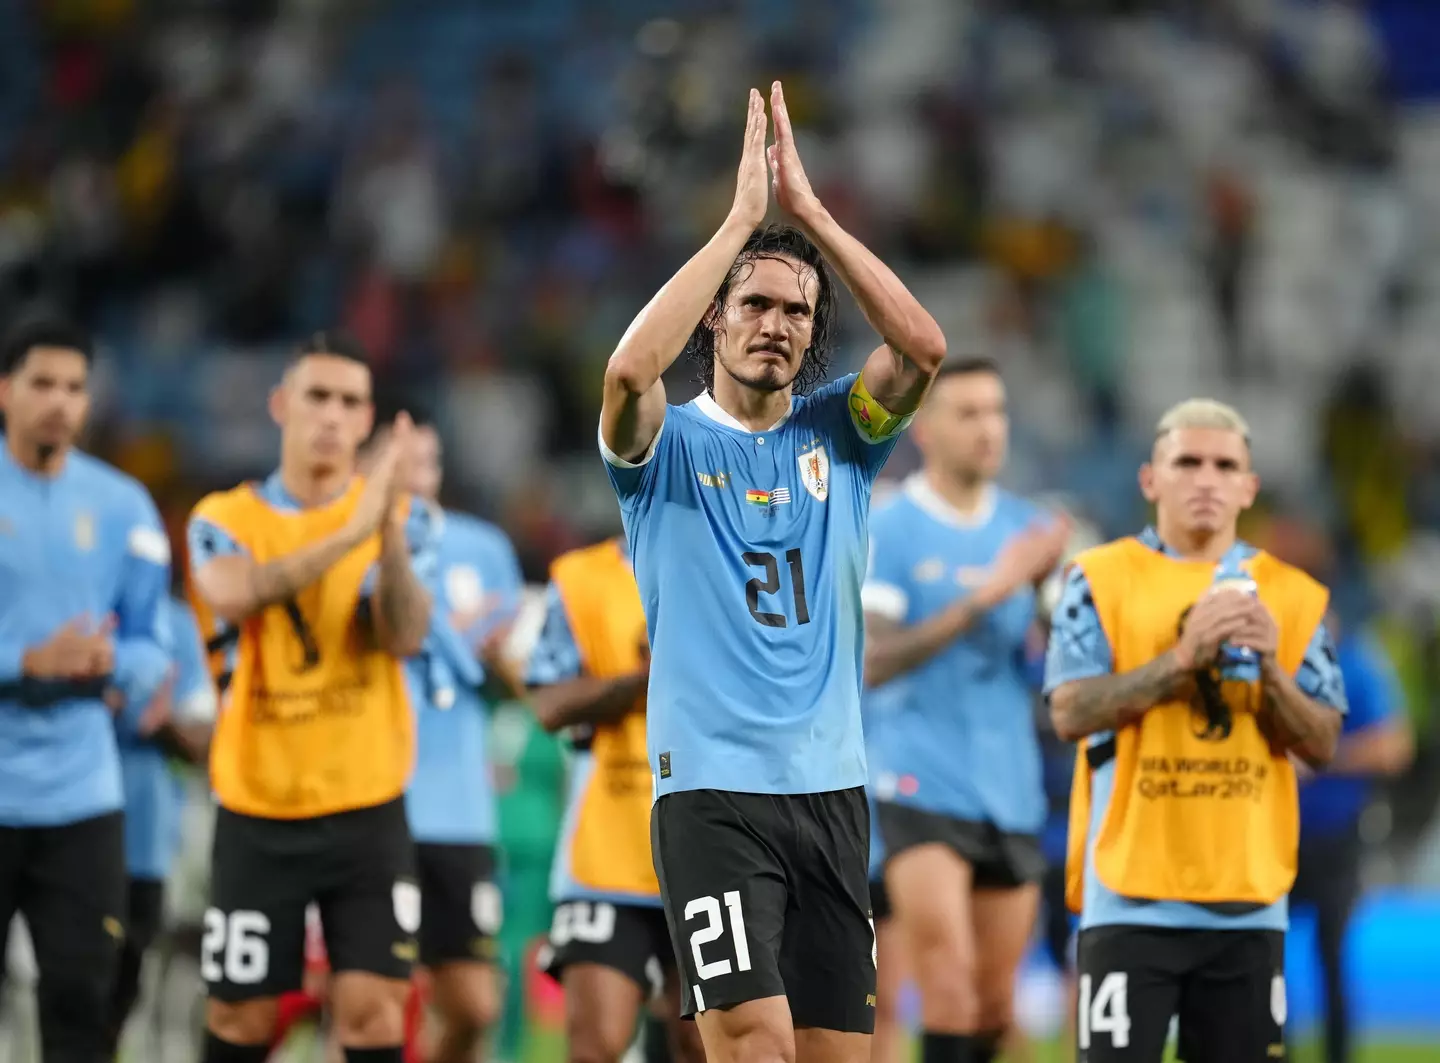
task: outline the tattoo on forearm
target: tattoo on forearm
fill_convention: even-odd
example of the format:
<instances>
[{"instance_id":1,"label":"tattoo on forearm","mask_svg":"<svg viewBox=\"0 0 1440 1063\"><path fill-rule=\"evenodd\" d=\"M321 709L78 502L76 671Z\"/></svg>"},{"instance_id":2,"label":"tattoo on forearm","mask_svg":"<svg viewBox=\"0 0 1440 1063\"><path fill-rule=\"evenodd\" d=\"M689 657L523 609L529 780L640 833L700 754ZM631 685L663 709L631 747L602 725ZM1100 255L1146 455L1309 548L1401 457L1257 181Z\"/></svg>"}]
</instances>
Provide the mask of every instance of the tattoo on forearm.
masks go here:
<instances>
[{"instance_id":1,"label":"tattoo on forearm","mask_svg":"<svg viewBox=\"0 0 1440 1063\"><path fill-rule=\"evenodd\" d=\"M1082 736L1119 727L1132 722L1153 706L1182 692L1191 680L1190 674L1179 667L1172 653L1167 653L1145 665L1128 672L1077 681L1064 699L1065 730L1071 735Z\"/></svg>"},{"instance_id":2,"label":"tattoo on forearm","mask_svg":"<svg viewBox=\"0 0 1440 1063\"><path fill-rule=\"evenodd\" d=\"M378 603L382 622L390 637L402 643L417 643L423 639L429 620L429 596L412 568L405 539L401 536L394 540L386 540L382 545L377 591Z\"/></svg>"}]
</instances>

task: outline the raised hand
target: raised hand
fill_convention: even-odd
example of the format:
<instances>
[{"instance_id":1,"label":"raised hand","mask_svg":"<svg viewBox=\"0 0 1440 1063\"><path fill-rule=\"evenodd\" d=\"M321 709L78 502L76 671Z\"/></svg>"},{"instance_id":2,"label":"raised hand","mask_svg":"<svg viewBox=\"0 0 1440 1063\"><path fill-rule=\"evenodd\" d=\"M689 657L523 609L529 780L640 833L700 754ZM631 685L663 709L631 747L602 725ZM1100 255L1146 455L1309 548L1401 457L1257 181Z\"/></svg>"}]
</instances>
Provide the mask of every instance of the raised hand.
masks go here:
<instances>
[{"instance_id":1,"label":"raised hand","mask_svg":"<svg viewBox=\"0 0 1440 1063\"><path fill-rule=\"evenodd\" d=\"M752 88L749 94L747 118L742 155L738 171L735 197L730 216L752 228L758 227L763 221L768 207L768 197L765 143L768 125L763 99L758 91Z\"/></svg>"},{"instance_id":2,"label":"raised hand","mask_svg":"<svg viewBox=\"0 0 1440 1063\"><path fill-rule=\"evenodd\" d=\"M814 193L799 157L781 83L777 80L771 86L771 112L775 127L775 141L766 152L776 201L784 211L803 224L821 207L818 197Z\"/></svg>"},{"instance_id":3,"label":"raised hand","mask_svg":"<svg viewBox=\"0 0 1440 1063\"><path fill-rule=\"evenodd\" d=\"M1010 540L1001 551L992 567L990 577L978 593L987 605L997 604L1027 584L1037 583L1051 573L1059 562L1071 532L1071 523L1068 516L1061 514L1054 519L1032 526Z\"/></svg>"},{"instance_id":4,"label":"raised hand","mask_svg":"<svg viewBox=\"0 0 1440 1063\"><path fill-rule=\"evenodd\" d=\"M408 450L411 428L409 417L403 414L396 419L395 427L385 438L370 467L361 497L352 514L349 527L357 539L363 540L378 531L392 510L402 482L401 462ZM402 432L401 419L405 425Z\"/></svg>"}]
</instances>

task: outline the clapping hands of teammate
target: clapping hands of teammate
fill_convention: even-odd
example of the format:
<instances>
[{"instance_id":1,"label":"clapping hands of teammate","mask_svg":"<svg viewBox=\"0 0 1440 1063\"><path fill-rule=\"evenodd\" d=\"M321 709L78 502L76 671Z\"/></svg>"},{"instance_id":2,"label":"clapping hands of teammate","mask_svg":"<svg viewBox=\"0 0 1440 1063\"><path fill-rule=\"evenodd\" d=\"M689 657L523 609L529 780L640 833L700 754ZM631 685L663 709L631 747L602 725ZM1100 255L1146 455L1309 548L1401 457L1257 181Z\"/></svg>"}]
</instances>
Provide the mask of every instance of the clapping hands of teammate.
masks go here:
<instances>
[{"instance_id":1,"label":"clapping hands of teammate","mask_svg":"<svg viewBox=\"0 0 1440 1063\"><path fill-rule=\"evenodd\" d=\"M402 412L398 416L376 455L367 477L364 490L351 519L351 529L360 541L385 528L387 521L396 521L397 501L404 488L405 472L408 465L413 434L413 423L408 414Z\"/></svg>"},{"instance_id":2,"label":"clapping hands of teammate","mask_svg":"<svg viewBox=\"0 0 1440 1063\"><path fill-rule=\"evenodd\" d=\"M799 157L781 83L777 80L771 84L771 114L775 128L775 140L766 152L775 199L781 208L803 225L821 209L821 203L812 188Z\"/></svg>"},{"instance_id":3,"label":"clapping hands of teammate","mask_svg":"<svg viewBox=\"0 0 1440 1063\"><path fill-rule=\"evenodd\" d=\"M1252 595L1244 595L1248 608L1241 628L1228 639L1231 644L1253 650L1262 657L1271 657L1276 653L1278 646L1278 628L1271 613L1260 599Z\"/></svg>"},{"instance_id":4,"label":"clapping hands of teammate","mask_svg":"<svg viewBox=\"0 0 1440 1063\"><path fill-rule=\"evenodd\" d=\"M1203 595L1186 616L1175 650L1181 666L1188 670L1208 668L1214 663L1222 644L1236 640L1243 633L1256 629L1259 624L1256 609L1260 610L1273 627L1273 622L1259 600L1241 590L1222 588Z\"/></svg>"},{"instance_id":5,"label":"clapping hands of teammate","mask_svg":"<svg viewBox=\"0 0 1440 1063\"><path fill-rule=\"evenodd\" d=\"M81 617L68 622L47 640L25 652L22 667L25 675L37 679L60 680L92 679L110 675L114 669L114 648L112 638L115 622L113 616L98 625L92 624L88 617Z\"/></svg>"},{"instance_id":6,"label":"clapping hands of teammate","mask_svg":"<svg viewBox=\"0 0 1440 1063\"><path fill-rule=\"evenodd\" d=\"M988 608L998 604L1026 585L1038 584L1056 568L1070 538L1072 523L1068 515L1062 513L1047 521L1035 524L1009 541L999 554L990 571L989 579L974 593L978 603Z\"/></svg>"}]
</instances>

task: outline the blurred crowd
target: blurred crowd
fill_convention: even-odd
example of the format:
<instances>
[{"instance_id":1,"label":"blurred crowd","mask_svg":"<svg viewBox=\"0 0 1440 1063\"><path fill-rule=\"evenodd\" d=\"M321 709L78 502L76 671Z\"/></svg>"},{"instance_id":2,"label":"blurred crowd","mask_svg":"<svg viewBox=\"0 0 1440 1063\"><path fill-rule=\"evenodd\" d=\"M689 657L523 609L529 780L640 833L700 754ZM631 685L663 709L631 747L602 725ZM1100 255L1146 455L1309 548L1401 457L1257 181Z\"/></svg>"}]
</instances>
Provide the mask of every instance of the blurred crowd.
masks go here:
<instances>
[{"instance_id":1,"label":"blurred crowd","mask_svg":"<svg viewBox=\"0 0 1440 1063\"><path fill-rule=\"evenodd\" d=\"M1267 489L1249 534L1332 582L1345 622L1371 626L1397 666L1419 741L1416 765L1391 795L1393 873L1440 875L1440 837L1423 843L1440 791L1440 563L1440 253L1440 72L1440 14L1422 0L1027 0L609 0L406 0L0 0L0 316L42 298L82 316L105 340L102 403L91 446L147 482L175 523L204 489L265 472L275 441L263 404L288 344L337 321L354 331L377 357L382 410L419 409L443 426L451 501L502 522L534 581L557 552L613 529L618 515L592 450L603 362L634 312L711 230L728 205L745 87L784 77L807 166L826 206L903 273L946 330L952 348L1001 358L1016 402L1012 486L1058 498L1112 536L1144 520L1132 480L1157 412L1181 396L1206 393L1232 402L1256 424L1255 452ZM848 320L839 370L866 354L867 329ZM694 393L689 368L679 367L671 395Z\"/></svg>"}]
</instances>

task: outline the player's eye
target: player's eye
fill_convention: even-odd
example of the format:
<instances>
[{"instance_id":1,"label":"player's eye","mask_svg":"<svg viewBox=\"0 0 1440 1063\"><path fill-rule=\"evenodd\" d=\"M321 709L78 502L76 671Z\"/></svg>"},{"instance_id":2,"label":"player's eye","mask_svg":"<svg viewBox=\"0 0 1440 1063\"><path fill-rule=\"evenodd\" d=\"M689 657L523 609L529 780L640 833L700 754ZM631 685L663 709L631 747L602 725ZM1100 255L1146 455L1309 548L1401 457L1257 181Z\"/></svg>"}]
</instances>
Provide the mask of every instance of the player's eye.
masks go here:
<instances>
[{"instance_id":1,"label":"player's eye","mask_svg":"<svg viewBox=\"0 0 1440 1063\"><path fill-rule=\"evenodd\" d=\"M787 312L790 316L801 317L810 317L810 309L807 304L799 303L787 305Z\"/></svg>"}]
</instances>

